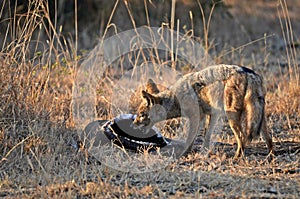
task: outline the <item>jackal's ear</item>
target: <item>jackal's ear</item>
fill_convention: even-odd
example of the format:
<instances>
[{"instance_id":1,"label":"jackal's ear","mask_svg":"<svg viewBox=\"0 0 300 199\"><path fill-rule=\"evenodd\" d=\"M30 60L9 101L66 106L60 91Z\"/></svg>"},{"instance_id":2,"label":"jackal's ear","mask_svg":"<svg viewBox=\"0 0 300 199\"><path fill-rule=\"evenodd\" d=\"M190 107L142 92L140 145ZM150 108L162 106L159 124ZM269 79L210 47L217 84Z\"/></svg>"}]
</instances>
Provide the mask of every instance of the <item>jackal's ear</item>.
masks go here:
<instances>
[{"instance_id":1,"label":"jackal's ear","mask_svg":"<svg viewBox=\"0 0 300 199\"><path fill-rule=\"evenodd\" d=\"M147 84L155 84L154 80L151 78L149 78L147 82Z\"/></svg>"},{"instance_id":2,"label":"jackal's ear","mask_svg":"<svg viewBox=\"0 0 300 199\"><path fill-rule=\"evenodd\" d=\"M143 90L142 91L142 97L147 101L147 105L151 105L156 104L157 99L156 98L155 96Z\"/></svg>"},{"instance_id":3,"label":"jackal's ear","mask_svg":"<svg viewBox=\"0 0 300 199\"><path fill-rule=\"evenodd\" d=\"M150 78L151 79L148 79L146 86L146 92L150 93L151 94L155 94L159 93L159 90L155 82Z\"/></svg>"}]
</instances>

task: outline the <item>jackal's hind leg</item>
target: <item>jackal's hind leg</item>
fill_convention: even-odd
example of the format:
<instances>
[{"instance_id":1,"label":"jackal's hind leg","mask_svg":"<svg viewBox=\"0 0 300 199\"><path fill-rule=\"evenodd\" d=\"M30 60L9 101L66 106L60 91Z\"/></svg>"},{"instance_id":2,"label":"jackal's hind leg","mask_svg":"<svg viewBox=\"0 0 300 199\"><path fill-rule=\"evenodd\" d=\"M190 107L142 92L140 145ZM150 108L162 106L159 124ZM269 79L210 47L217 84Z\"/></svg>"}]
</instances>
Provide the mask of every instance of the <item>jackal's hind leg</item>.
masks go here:
<instances>
[{"instance_id":1,"label":"jackal's hind leg","mask_svg":"<svg viewBox=\"0 0 300 199\"><path fill-rule=\"evenodd\" d=\"M242 130L241 121L242 112L244 108L244 99L243 101L245 94L245 85L247 85L247 80L246 82L245 76L232 76L232 78L227 81L224 90L224 108L228 121L229 124L235 136L237 143L237 149L234 158L236 158L243 154L244 147L244 143L243 141L245 136Z\"/></svg>"},{"instance_id":2,"label":"jackal's hind leg","mask_svg":"<svg viewBox=\"0 0 300 199\"><path fill-rule=\"evenodd\" d=\"M243 138L243 134L240 121L240 114L237 112L233 112L227 111L226 113L228 121L229 124L235 136L237 143L237 149L234 157L235 159L242 155L244 151L244 144L242 140Z\"/></svg>"}]
</instances>

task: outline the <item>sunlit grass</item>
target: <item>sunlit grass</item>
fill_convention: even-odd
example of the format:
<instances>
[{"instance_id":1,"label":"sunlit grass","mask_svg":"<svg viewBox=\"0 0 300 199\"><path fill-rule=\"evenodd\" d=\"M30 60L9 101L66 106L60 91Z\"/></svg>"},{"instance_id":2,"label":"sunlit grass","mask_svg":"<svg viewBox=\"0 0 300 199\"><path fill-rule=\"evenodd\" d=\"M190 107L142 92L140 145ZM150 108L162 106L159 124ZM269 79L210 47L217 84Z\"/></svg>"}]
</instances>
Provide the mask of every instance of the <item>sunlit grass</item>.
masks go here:
<instances>
[{"instance_id":1,"label":"sunlit grass","mask_svg":"<svg viewBox=\"0 0 300 199\"><path fill-rule=\"evenodd\" d=\"M24 8L13 6L8 12L7 9L11 1L4 1L0 11L1 41L0 54L0 196L25 197L61 197L70 198L75 196L100 198L133 197L158 198L174 196L174 198L187 197L241 197L268 197L297 198L299 194L299 159L300 100L298 53L296 43L287 7L285 1L279 1L278 12L282 18L279 23L285 39L285 52L266 52L267 46L258 46L252 57L246 58L241 48L230 50L228 48L214 51L215 38L209 38L210 31L222 31L221 27L217 30L211 30L209 24L205 27L204 41L194 35L194 31L200 31L200 27L194 27L191 35L203 43L207 51L215 53L213 58L217 63L226 62L236 62L250 65L264 77L267 92L266 99L266 111L268 119L268 128L272 132L275 149L278 153L272 162L268 162L263 152L267 150L262 141L253 142L246 150L247 158L237 161L232 160L234 148L225 144L216 146L216 153L208 157L201 149L201 141L196 141L193 152L162 169L155 172L136 174L120 172L102 164L82 147L77 148L78 136L72 119L72 89L77 69L87 54L85 50L76 49L84 36L76 31L77 36L73 38L63 33L64 27L51 19L46 1L29 1L30 9L22 13L18 10ZM97 88L97 106L98 116L102 119L110 119L114 117L111 110L111 95L115 79L108 76L100 82ZM109 23L106 29L101 30L104 35L110 30L116 28L110 21L114 16L113 10L123 5L124 1L118 1L114 4L104 8ZM131 14L130 23L140 23L129 2L123 9ZM191 18L195 21L209 19L207 23L214 23L213 12L200 19ZM143 1L143 7L157 6L161 10L161 4L155 5L154 1ZM148 157L141 162L155 165L156 160ZM188 5L192 1L179 1L176 5ZM225 136L220 140L227 142L230 138L230 133L225 133L229 138ZM260 60L264 60L265 68L256 65ZM193 71L189 66L181 71ZM204 7L203 13L210 7ZM78 30L82 24L76 24ZM287 66L280 66L281 61ZM134 4L142 4L135 0ZM147 18L152 18L148 13ZM121 160L117 164L123 164Z\"/></svg>"}]
</instances>

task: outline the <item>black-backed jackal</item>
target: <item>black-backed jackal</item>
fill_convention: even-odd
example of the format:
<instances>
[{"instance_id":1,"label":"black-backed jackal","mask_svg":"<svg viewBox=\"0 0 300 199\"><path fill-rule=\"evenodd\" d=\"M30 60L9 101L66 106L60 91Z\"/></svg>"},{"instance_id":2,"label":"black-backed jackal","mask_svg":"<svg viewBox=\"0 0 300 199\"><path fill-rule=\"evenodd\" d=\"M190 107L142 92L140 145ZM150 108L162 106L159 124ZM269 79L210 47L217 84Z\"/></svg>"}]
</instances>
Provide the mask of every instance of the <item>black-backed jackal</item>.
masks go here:
<instances>
[{"instance_id":1,"label":"black-backed jackal","mask_svg":"<svg viewBox=\"0 0 300 199\"><path fill-rule=\"evenodd\" d=\"M264 112L265 102L265 92L263 88L261 77L252 70L247 68L233 65L215 65L200 71L191 73L184 76L169 88L156 94L152 94L143 90L142 97L145 100L139 106L134 124L140 127L150 128L156 123L163 120L179 117L183 117L188 116L193 117L191 113L196 108L188 105L193 101L198 101L197 105L199 120L206 118L206 124L207 128L205 134L204 147L209 149L210 138L219 117L225 114L228 120L229 125L234 133L237 143L237 149L235 154L235 158L241 155L246 144L261 134L266 142L270 153L273 149L272 139L267 130ZM199 126L190 129L198 132ZM194 125L192 121L190 125Z\"/></svg>"}]
</instances>

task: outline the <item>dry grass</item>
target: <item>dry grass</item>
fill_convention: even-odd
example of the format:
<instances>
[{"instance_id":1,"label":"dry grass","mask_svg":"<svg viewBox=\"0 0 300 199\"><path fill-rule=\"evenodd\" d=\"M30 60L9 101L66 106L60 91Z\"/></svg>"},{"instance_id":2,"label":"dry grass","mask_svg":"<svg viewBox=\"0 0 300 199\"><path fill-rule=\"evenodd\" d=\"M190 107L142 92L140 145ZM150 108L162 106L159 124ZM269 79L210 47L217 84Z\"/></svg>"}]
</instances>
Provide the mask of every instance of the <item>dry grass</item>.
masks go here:
<instances>
[{"instance_id":1,"label":"dry grass","mask_svg":"<svg viewBox=\"0 0 300 199\"><path fill-rule=\"evenodd\" d=\"M213 198L249 198L253 197L278 198L300 198L300 104L299 69L298 61L299 45L295 36L300 32L294 32L291 23L300 18L286 5L286 1L274 1L274 5L257 0L259 6L263 7L265 13L276 4L278 10L270 13L278 16L274 19L268 19L273 28L275 23L283 42L272 40L256 34L257 28L264 25L260 23L264 20L256 20L255 26L250 25L255 21L252 17L242 15L236 27L227 13L232 8L235 15L239 14L234 8L240 6L244 9L252 9L234 1L224 1L232 7L215 7L211 17L210 30L205 29L206 39L205 44L217 62L234 63L250 66L263 75L267 89L266 108L269 129L272 133L275 146L276 156L272 162L267 161L266 148L261 140L252 143L246 150L246 158L237 161L233 161L234 146L227 144L233 137L228 133L218 139L223 142L216 145L216 153L208 158L201 150L201 134L196 141L193 152L162 169L155 172L135 174L116 171L102 164L82 148L76 150L77 133L72 120L71 110L72 88L77 64L84 52L75 52L76 46L80 46L82 42L63 35L57 22L51 20L47 5L44 1L29 1L31 9L22 13L19 6L12 6L9 12L5 12L11 1L4 1L0 11L1 41L0 66L0 197L27 198L72 198L76 197L89 198L192 198L196 197ZM104 119L112 118L110 100L112 80L108 78L99 85L99 116ZM193 10L193 34L200 30L202 18L196 18L200 12L197 2L189 1L177 1L175 14L188 16L188 20L182 20L180 24L189 26L191 19L184 9L196 5L198 11ZM113 19L117 20L125 17L121 13L133 12L130 24L140 16L132 10L131 4L127 7L120 1ZM155 12L163 11L163 5L153 1L146 1L150 13L156 8ZM229 47L237 43L241 46L249 41L242 40L246 34L253 40L261 38L258 42L238 48ZM102 10L105 20L111 11L112 5ZM139 11L145 11L145 5L133 0L132 4L138 4ZM83 40L87 35L78 31L78 40ZM69 28L81 30L82 23ZM219 25L228 21L228 30ZM209 13L210 7L205 7L202 13ZM159 19L149 17L151 24ZM122 19L123 27L131 26ZM260 13L251 12L257 17L261 17ZM136 23L141 24L143 16ZM217 9L227 9L224 13ZM232 43L225 39L231 37ZM277 19L281 16L281 23ZM219 42L224 43L220 47Z\"/></svg>"}]
</instances>

